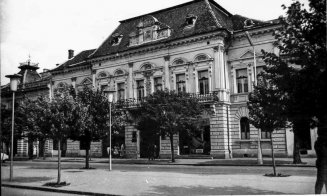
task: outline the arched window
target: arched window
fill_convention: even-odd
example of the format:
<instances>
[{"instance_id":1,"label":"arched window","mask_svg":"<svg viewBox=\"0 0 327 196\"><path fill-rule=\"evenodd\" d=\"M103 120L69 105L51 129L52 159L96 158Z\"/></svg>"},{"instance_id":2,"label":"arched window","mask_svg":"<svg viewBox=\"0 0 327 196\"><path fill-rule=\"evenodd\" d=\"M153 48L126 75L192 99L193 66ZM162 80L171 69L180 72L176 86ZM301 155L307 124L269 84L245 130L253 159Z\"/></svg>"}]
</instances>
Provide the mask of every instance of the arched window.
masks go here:
<instances>
[{"instance_id":1,"label":"arched window","mask_svg":"<svg viewBox=\"0 0 327 196\"><path fill-rule=\"evenodd\" d=\"M241 135L241 139L250 139L250 130L249 121L247 117L242 117L240 120Z\"/></svg>"},{"instance_id":2,"label":"arched window","mask_svg":"<svg viewBox=\"0 0 327 196\"><path fill-rule=\"evenodd\" d=\"M115 73L114 75L117 76L125 74L124 73L124 71L120 69L118 69Z\"/></svg>"},{"instance_id":3,"label":"arched window","mask_svg":"<svg viewBox=\"0 0 327 196\"><path fill-rule=\"evenodd\" d=\"M182 59L178 59L174 61L173 62L173 66L176 65L180 65L185 64L185 61Z\"/></svg>"},{"instance_id":4,"label":"arched window","mask_svg":"<svg viewBox=\"0 0 327 196\"><path fill-rule=\"evenodd\" d=\"M209 57L208 56L204 54L202 54L198 55L195 59L195 62L204 61L209 59Z\"/></svg>"},{"instance_id":5,"label":"arched window","mask_svg":"<svg viewBox=\"0 0 327 196\"><path fill-rule=\"evenodd\" d=\"M149 63L145 64L141 67L141 71L142 69L143 71L152 69L152 65Z\"/></svg>"},{"instance_id":6,"label":"arched window","mask_svg":"<svg viewBox=\"0 0 327 196\"><path fill-rule=\"evenodd\" d=\"M98 74L98 78L103 78L107 77L107 74L105 72L101 72Z\"/></svg>"}]
</instances>

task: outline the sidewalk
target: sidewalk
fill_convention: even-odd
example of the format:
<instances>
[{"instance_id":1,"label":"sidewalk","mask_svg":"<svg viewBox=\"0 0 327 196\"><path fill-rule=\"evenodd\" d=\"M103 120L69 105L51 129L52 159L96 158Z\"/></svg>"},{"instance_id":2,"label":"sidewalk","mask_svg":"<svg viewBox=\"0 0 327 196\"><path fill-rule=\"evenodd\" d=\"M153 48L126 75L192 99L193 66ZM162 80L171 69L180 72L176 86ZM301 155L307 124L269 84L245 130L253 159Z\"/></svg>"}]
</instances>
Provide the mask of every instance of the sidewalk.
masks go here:
<instances>
[{"instance_id":1,"label":"sidewalk","mask_svg":"<svg viewBox=\"0 0 327 196\"><path fill-rule=\"evenodd\" d=\"M162 159L151 161L142 158L140 159L112 159L112 164L140 164L163 165L181 165L204 166L271 166L272 162L271 158L265 157L263 160L263 165L257 165L257 158L244 158L222 159L176 159L176 162L172 163L170 159ZM315 167L316 158L301 158L303 163L301 164L292 164L293 158L275 158L275 162L277 166L288 167ZM63 157L61 162L85 162L85 158L81 157ZM58 157L47 157L45 161L43 158L31 160L37 162L56 162ZM91 158L90 163L108 163L108 158Z\"/></svg>"},{"instance_id":2,"label":"sidewalk","mask_svg":"<svg viewBox=\"0 0 327 196\"><path fill-rule=\"evenodd\" d=\"M93 169L89 170L73 169L66 169L61 172L62 177L61 182L66 181L71 185L58 188L49 188L42 185L48 182L55 182L57 178L57 169L41 169L22 166L15 166L14 179L13 183L8 181L9 171L9 167L2 167L1 171L4 187L11 187L46 191L51 192L59 192L72 194L91 195L241 195L250 195L257 194L262 195L267 194L271 195L282 194L314 194L315 176L294 175L287 177L266 177L263 167L262 173L254 174L251 173L247 174L218 174L210 173L202 174L201 168L193 168L199 172L191 173L187 173L180 171L176 172L154 171L141 171L136 168L136 171L115 170L109 171L106 169ZM300 170L306 168L297 168Z\"/></svg>"}]
</instances>

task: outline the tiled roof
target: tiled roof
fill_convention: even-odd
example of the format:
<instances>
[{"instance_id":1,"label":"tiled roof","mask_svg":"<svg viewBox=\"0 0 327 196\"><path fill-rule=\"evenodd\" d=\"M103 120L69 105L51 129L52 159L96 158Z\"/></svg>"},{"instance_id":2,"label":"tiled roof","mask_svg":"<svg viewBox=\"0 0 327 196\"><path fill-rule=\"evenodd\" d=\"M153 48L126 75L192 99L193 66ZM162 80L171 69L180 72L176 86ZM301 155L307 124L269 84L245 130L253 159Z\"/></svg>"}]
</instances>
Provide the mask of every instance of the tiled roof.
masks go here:
<instances>
[{"instance_id":1,"label":"tiled roof","mask_svg":"<svg viewBox=\"0 0 327 196\"><path fill-rule=\"evenodd\" d=\"M50 71L50 72L55 71L64 70L62 69L72 67L76 66L80 66L86 64L86 61L89 55L93 53L96 50L94 49L89 49L91 50L86 50L79 53L77 55L63 63L57 67L51 70Z\"/></svg>"},{"instance_id":2,"label":"tiled roof","mask_svg":"<svg viewBox=\"0 0 327 196\"><path fill-rule=\"evenodd\" d=\"M233 29L235 31L245 29L245 21L247 20L251 20L253 22L253 26L251 26L251 27L267 25L267 24L271 24L271 23L258 20L252 19L239 15L233 15L232 19Z\"/></svg>"},{"instance_id":3,"label":"tiled roof","mask_svg":"<svg viewBox=\"0 0 327 196\"><path fill-rule=\"evenodd\" d=\"M96 57L103 56L109 54L114 54L118 52L125 51L131 48L141 47L152 44L160 42L166 42L172 40L213 31L220 29L230 29L230 25L223 21L227 17L222 11L226 12L230 17L232 15L223 9L219 10L218 8L214 8L217 15L224 15L224 19L218 19L222 21L217 24L216 21L216 15L211 12L209 5L213 6L212 1L202 0L196 0L190 2L144 15L121 21L119 22L121 23L115 31L111 35L117 34L124 35L119 45L112 45L112 41L113 37L111 36L99 47L91 57ZM169 38L151 42L137 46L129 47L129 35L133 32L137 32L137 26L145 17L150 15L154 17L161 23L165 24L171 28L171 35ZM188 14L196 15L197 19L194 27L189 29L185 30L185 19Z\"/></svg>"},{"instance_id":4,"label":"tiled roof","mask_svg":"<svg viewBox=\"0 0 327 196\"><path fill-rule=\"evenodd\" d=\"M132 49L160 43L165 43L174 40L219 30L223 30L232 31L244 29L244 21L250 18L248 18L237 15L234 16L218 4L213 0L194 0L189 2L179 5L136 17L121 21L119 26L117 28L100 46L90 57L91 58L101 57L102 56L115 54ZM157 40L137 45L129 46L130 35L136 35L138 31L138 25L147 17L154 17L160 25L167 25L171 30L171 35L167 38ZM185 28L185 23L187 15L192 15L197 17L194 27L190 28ZM122 35L122 38L119 44L113 44L114 35ZM265 22L250 19L254 22L252 27L263 24Z\"/></svg>"}]
</instances>

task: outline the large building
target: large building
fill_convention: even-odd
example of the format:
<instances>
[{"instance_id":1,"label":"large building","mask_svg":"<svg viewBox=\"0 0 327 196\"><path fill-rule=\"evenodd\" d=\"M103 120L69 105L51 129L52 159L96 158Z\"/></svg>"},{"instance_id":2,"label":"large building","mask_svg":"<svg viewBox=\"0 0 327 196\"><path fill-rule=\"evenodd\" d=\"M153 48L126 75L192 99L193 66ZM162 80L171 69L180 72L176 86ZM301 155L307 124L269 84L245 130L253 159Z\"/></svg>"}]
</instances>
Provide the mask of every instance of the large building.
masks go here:
<instances>
[{"instance_id":1,"label":"large building","mask_svg":"<svg viewBox=\"0 0 327 196\"><path fill-rule=\"evenodd\" d=\"M259 130L249 124L247 104L248 94L252 91L256 73L260 72L265 64L261 57L261 49L278 54L278 50L274 45L274 40L273 32L282 27L277 20L267 21L261 21L231 14L213 0L195 0L183 4L121 21L120 24L98 48L81 52L74 57L74 50L69 50L68 61L47 72L50 78L47 86L50 97L54 89L67 85L72 85L77 88L87 85L102 89L106 88L116 91L115 100L126 100L131 105L151 93L165 88L179 92L183 91L196 94L202 102L212 109L213 115L205 115L203 132L192 138L186 138L182 135L176 135L174 139L176 154L209 154L215 157L228 158L230 153L234 156L255 156L257 152ZM275 130L271 136L268 132L262 131L260 135L262 144L263 155L270 154L270 137L273 137L275 151L278 156L291 156L293 152L293 133L288 129ZM125 137L124 141L127 157L145 157L147 138L131 124L125 128ZM67 141L66 156L81 156L84 152L78 141ZM156 140L161 158L170 155L170 143L168 139L161 137ZM311 130L311 134L307 136L302 145L305 153L313 154L313 142L316 138L316 130ZM93 142L90 152L95 156L103 156L106 152L106 146L104 142ZM55 155L56 151L49 145L49 153ZM253 47L249 40L253 41Z\"/></svg>"}]
</instances>

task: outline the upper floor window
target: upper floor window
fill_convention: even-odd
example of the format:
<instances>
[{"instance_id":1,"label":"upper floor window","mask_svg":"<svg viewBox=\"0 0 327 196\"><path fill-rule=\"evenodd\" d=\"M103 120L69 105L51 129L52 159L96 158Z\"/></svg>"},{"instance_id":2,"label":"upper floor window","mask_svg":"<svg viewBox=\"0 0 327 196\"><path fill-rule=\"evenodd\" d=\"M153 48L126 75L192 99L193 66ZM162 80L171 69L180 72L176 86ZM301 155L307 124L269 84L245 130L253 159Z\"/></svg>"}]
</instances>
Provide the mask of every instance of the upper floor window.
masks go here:
<instances>
[{"instance_id":1,"label":"upper floor window","mask_svg":"<svg viewBox=\"0 0 327 196\"><path fill-rule=\"evenodd\" d=\"M138 81L137 82L137 99L140 100L143 98L144 98L145 94L144 87L144 80L140 80Z\"/></svg>"},{"instance_id":2,"label":"upper floor window","mask_svg":"<svg viewBox=\"0 0 327 196\"><path fill-rule=\"evenodd\" d=\"M117 86L117 98L118 100L122 100L125 99L125 87L124 89L125 84L123 83L118 83Z\"/></svg>"},{"instance_id":3,"label":"upper floor window","mask_svg":"<svg viewBox=\"0 0 327 196\"><path fill-rule=\"evenodd\" d=\"M158 78L154 78L154 86L155 92L158 91L164 90L162 88L162 78L160 77L156 77Z\"/></svg>"},{"instance_id":4,"label":"upper floor window","mask_svg":"<svg viewBox=\"0 0 327 196\"><path fill-rule=\"evenodd\" d=\"M242 117L240 121L241 135L241 139L250 139L250 130L249 121L247 117Z\"/></svg>"},{"instance_id":5,"label":"upper floor window","mask_svg":"<svg viewBox=\"0 0 327 196\"><path fill-rule=\"evenodd\" d=\"M248 92L248 81L247 70L246 68L244 69L240 69L236 70L236 76L237 88L237 92L239 93L243 93Z\"/></svg>"},{"instance_id":6,"label":"upper floor window","mask_svg":"<svg viewBox=\"0 0 327 196\"><path fill-rule=\"evenodd\" d=\"M200 71L199 73L198 71L198 76L199 92L201 94L208 94L209 92L209 84L208 71Z\"/></svg>"},{"instance_id":7,"label":"upper floor window","mask_svg":"<svg viewBox=\"0 0 327 196\"><path fill-rule=\"evenodd\" d=\"M177 93L182 92L186 92L186 85L185 74L180 74L176 75L176 85Z\"/></svg>"}]
</instances>

